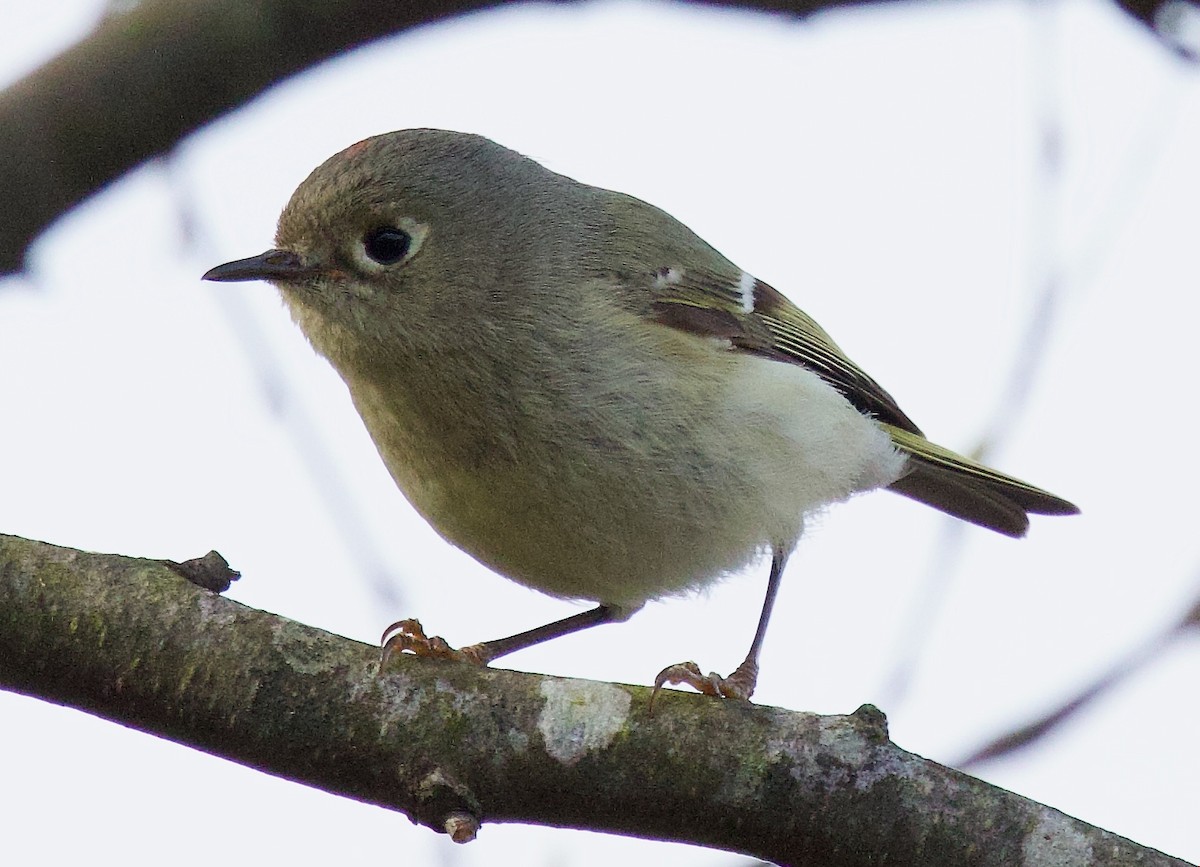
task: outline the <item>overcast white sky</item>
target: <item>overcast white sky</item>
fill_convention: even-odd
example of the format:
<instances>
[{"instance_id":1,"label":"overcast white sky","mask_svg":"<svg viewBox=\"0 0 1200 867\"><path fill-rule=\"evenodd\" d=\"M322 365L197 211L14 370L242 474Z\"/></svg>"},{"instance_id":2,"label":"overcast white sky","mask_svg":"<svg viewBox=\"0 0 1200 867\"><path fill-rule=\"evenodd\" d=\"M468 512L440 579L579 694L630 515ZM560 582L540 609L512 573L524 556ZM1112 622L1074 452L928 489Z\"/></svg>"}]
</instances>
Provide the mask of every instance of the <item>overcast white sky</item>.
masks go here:
<instances>
[{"instance_id":1,"label":"overcast white sky","mask_svg":"<svg viewBox=\"0 0 1200 867\"><path fill-rule=\"evenodd\" d=\"M1082 517L1039 520L1019 543L967 528L951 578L934 584L948 523L930 510L881 492L830 511L794 556L767 642L757 701L825 713L879 703L898 745L945 763L1055 703L1179 616L1200 590L1196 508L1197 233L1200 218L1200 76L1102 2L905 4L821 16L807 22L656 4L608 3L487 13L375 45L292 80L186 141L169 160L139 170L56 225L37 245L26 277L0 282L0 531L92 550L182 559L217 548L245 575L231 597L369 643L395 618L414 615L457 645L508 634L575 610L499 579L446 545L413 515L388 478L333 372L313 356L268 285L200 283L207 267L269 247L278 210L312 167L355 140L398 127L437 126L483 133L582 180L627 191L663 207L813 314L935 440L966 451L1000 431L992 463L1079 503ZM728 854L565 831L486 825L476 843L460 848L394 814L323 794L32 699L0 694L0 800L5 854L13 863L122 862L355 863L726 865L739 861ZM1195 720L1200 713L1200 642L1188 639L1038 747L983 771L995 783L1190 861L1200 860ZM686 658L725 672L743 658L761 600L766 564L700 598L650 605L633 620L506 658L510 668L646 684L663 664ZM0 80L11 81L88 31L104 3L60 0L53 17L25 2L0 0ZM1008 395L1036 310L1049 310L1046 350L1034 386L1018 407ZM917 635L922 641L908 689L898 689L892 672ZM1048 135L1061 147L1058 174L1038 158Z\"/></svg>"}]
</instances>

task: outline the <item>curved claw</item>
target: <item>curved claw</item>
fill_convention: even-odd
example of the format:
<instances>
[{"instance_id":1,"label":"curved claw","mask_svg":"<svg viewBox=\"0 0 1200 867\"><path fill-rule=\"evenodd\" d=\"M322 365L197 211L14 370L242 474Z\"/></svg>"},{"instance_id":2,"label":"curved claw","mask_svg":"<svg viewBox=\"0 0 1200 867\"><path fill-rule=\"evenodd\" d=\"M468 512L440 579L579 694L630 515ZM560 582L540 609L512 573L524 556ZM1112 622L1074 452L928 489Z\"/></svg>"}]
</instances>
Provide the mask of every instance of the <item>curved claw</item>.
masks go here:
<instances>
[{"instance_id":1,"label":"curved claw","mask_svg":"<svg viewBox=\"0 0 1200 867\"><path fill-rule=\"evenodd\" d=\"M652 714L654 701L658 693L665 685L687 684L703 694L715 697L748 701L753 693L757 682L758 664L752 659L746 659L729 677L723 677L715 673L703 674L697 664L692 661L671 665L665 668L656 676L650 702L650 711Z\"/></svg>"},{"instance_id":2,"label":"curved claw","mask_svg":"<svg viewBox=\"0 0 1200 867\"><path fill-rule=\"evenodd\" d=\"M392 657L398 653L408 652L420 657L453 660L480 666L486 665L488 660L481 645L472 645L459 650L452 647L442 638L438 636L428 637L418 619L410 619L399 620L385 629L381 637L380 673L384 670Z\"/></svg>"}]
</instances>

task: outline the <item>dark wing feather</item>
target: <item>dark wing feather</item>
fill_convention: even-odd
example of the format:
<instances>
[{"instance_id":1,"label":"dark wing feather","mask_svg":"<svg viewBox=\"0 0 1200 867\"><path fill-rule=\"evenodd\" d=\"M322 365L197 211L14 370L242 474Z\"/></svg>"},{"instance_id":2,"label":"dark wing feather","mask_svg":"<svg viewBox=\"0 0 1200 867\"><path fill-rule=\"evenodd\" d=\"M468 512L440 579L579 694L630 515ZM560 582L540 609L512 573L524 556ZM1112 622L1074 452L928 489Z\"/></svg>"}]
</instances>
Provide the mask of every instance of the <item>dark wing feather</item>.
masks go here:
<instances>
[{"instance_id":1,"label":"dark wing feather","mask_svg":"<svg viewBox=\"0 0 1200 867\"><path fill-rule=\"evenodd\" d=\"M887 425L883 425L896 446L910 456L909 473L891 485L889 489L957 517L1010 536L1023 536L1028 528L1028 514L1064 515L1077 514L1079 509L1069 502L1034 486L985 466L909 432Z\"/></svg>"},{"instance_id":2,"label":"dark wing feather","mask_svg":"<svg viewBox=\"0 0 1200 867\"><path fill-rule=\"evenodd\" d=\"M738 288L719 276L693 273L680 274L673 282L660 288L654 300L655 317L665 324L708 336L727 338L738 348L800 365L816 374L837 390L860 411L880 421L917 434L921 431L881 386L847 357L819 325L774 288L761 281L755 281L753 289L753 311L743 311Z\"/></svg>"},{"instance_id":3,"label":"dark wing feather","mask_svg":"<svg viewBox=\"0 0 1200 867\"><path fill-rule=\"evenodd\" d=\"M758 280L753 285L752 310L745 310L741 290L718 274L686 273L661 270L652 306L654 318L663 324L702 335L727 339L738 349L797 364L820 376L861 412L877 420L898 448L909 456L909 472L889 489L959 518L1010 536L1023 536L1028 529L1028 514L1068 515L1079 512L1076 506L1043 490L992 469L928 441L887 392L840 350L829 335L811 318L773 288Z\"/></svg>"}]
</instances>

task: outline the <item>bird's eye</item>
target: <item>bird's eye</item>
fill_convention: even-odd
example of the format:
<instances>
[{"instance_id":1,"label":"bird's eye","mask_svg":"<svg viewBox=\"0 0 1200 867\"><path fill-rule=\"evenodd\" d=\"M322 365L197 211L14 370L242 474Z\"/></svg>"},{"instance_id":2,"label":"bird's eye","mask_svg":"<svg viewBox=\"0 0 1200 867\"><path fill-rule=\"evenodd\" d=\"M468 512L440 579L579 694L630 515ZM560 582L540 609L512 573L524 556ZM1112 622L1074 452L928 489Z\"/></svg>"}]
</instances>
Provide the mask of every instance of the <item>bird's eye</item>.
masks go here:
<instances>
[{"instance_id":1,"label":"bird's eye","mask_svg":"<svg viewBox=\"0 0 1200 867\"><path fill-rule=\"evenodd\" d=\"M420 252L429 234L429 225L406 215L377 215L369 222L363 225L369 227L351 243L346 251L359 272L364 275L380 275L405 266Z\"/></svg>"},{"instance_id":2,"label":"bird's eye","mask_svg":"<svg viewBox=\"0 0 1200 867\"><path fill-rule=\"evenodd\" d=\"M386 266L395 264L403 260L408 253L412 244L412 238L408 232L392 226L383 226L371 230L363 237L363 248L366 255L375 263Z\"/></svg>"}]
</instances>

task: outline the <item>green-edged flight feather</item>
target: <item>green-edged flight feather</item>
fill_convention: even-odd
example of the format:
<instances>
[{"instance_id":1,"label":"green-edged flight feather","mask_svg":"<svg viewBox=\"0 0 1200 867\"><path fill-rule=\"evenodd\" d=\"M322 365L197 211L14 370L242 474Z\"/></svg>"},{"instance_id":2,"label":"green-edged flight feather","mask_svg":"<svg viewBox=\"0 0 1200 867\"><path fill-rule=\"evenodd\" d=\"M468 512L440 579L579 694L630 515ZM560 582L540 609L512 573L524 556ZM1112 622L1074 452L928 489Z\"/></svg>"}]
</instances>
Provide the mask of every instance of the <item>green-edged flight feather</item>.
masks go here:
<instances>
[{"instance_id":1,"label":"green-edged flight feather","mask_svg":"<svg viewBox=\"0 0 1200 867\"><path fill-rule=\"evenodd\" d=\"M812 319L771 286L755 280L751 288L732 286L715 274L663 272L657 283L653 309L657 321L688 331L727 339L738 349L797 364L819 375L861 412L875 419L891 438L896 447L909 456L909 471L889 489L966 521L1015 537L1026 534L1030 514L1065 515L1079 512L1076 506L1043 490L991 469L929 441L886 391L842 352L827 333Z\"/></svg>"}]
</instances>

